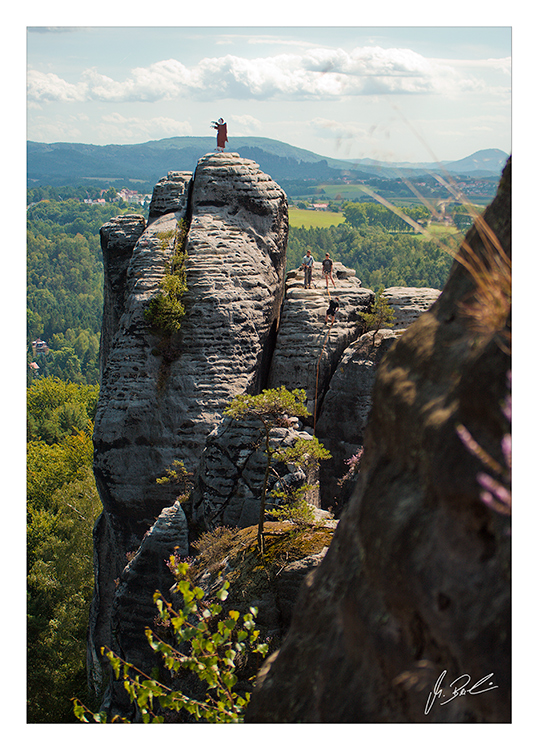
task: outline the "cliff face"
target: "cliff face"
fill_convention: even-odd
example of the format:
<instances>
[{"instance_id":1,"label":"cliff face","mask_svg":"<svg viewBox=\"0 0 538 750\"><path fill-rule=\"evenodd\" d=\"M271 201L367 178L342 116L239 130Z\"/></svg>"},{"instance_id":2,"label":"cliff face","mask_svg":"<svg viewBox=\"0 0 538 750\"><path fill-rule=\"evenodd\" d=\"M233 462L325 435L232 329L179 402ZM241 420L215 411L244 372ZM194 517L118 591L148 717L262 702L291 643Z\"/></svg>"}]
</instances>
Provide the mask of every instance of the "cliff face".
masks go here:
<instances>
[{"instance_id":1,"label":"cliff face","mask_svg":"<svg viewBox=\"0 0 538 750\"><path fill-rule=\"evenodd\" d=\"M475 441L501 466L506 466L502 440L511 429L503 404L510 397L507 376L510 369L509 340L510 318L503 315L502 282L509 273L503 254L510 255L511 183L508 164L494 202L468 234L461 256L475 265L476 274L456 261L444 290L436 303L408 328L386 354L377 371L367 429L360 480L344 512L324 560L304 584L288 634L280 650L264 666L246 716L249 722L510 722L510 515L486 504L481 497L480 474L497 476L459 436L459 424L468 429Z\"/></svg>"},{"instance_id":2,"label":"cliff face","mask_svg":"<svg viewBox=\"0 0 538 750\"><path fill-rule=\"evenodd\" d=\"M257 165L232 154L214 154L201 159L191 182L184 173L171 173L158 184L151 204L149 225L144 229L143 219L131 217L111 221L101 231L107 292L103 334L101 391L95 422L94 442L95 450L94 471L104 510L95 528L96 586L90 621L90 658L95 679L99 680L100 645L116 645L127 654L127 642L115 643L118 627L119 598L129 599L127 556L136 552L148 530L162 527L159 519L164 511L177 534L167 533L168 547L159 546L165 558L177 544L183 554L187 554L186 520L181 506L176 508L171 519L167 509L175 503L175 487L155 482L177 458L183 460L188 470L195 470L204 448L206 438L220 420L223 408L235 394L258 390L267 379L267 370L284 292L284 271L288 224L286 195ZM179 333L167 338L150 329L144 315L149 301L159 293L159 287L174 252L178 229L187 229L187 293L183 299L186 311ZM155 589L148 585L147 590L138 588L136 602L145 597L149 602Z\"/></svg>"},{"instance_id":3,"label":"cliff face","mask_svg":"<svg viewBox=\"0 0 538 750\"><path fill-rule=\"evenodd\" d=\"M334 273L340 308L333 325L324 323L329 296L316 263L313 289L304 289L300 272L284 275L288 226L286 197L280 187L254 163L229 152L203 156L194 174L172 171L155 186L147 227L141 216L122 216L109 222L100 230L106 276L101 353L101 389L94 430L94 473L104 508L94 530L95 592L90 616L89 659L91 677L98 688L108 662L99 655L103 645L147 670L153 665L143 630L154 617L152 597L156 588L165 593L173 582L165 562L175 547L181 555L192 554L188 527L211 528L220 523L244 528L256 522L264 462L253 427L223 419L223 409L235 395L280 386L306 389L311 418L274 431L272 440L284 442L315 432L334 456L321 470L319 490L308 499L319 508L336 507L345 499L338 481L346 471L345 461L362 446L367 418L372 405L372 384L380 361L411 321L419 317L439 293L435 290L390 289L390 301L398 315L397 329L362 335L361 313L369 310L375 294L364 288L354 272L336 261ZM168 334L152 329L144 313L157 295L180 241L186 253L185 315L178 333ZM184 508L176 500L176 486L156 482L178 458L194 476L192 502ZM127 711L123 687L112 680L103 706ZM288 466L277 466L278 478L299 484L316 479ZM298 585L297 571L308 571L322 559L316 548L314 560L293 563L293 593ZM269 621L279 614L261 613Z\"/></svg>"}]
</instances>

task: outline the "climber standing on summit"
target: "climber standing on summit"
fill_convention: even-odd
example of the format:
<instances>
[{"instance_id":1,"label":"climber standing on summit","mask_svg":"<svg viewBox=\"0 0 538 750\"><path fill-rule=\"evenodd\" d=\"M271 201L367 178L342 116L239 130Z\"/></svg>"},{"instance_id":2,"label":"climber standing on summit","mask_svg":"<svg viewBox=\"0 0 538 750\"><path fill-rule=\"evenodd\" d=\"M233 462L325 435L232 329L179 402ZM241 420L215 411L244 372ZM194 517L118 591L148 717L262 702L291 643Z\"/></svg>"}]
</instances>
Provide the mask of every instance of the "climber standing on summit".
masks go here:
<instances>
[{"instance_id":1,"label":"climber standing on summit","mask_svg":"<svg viewBox=\"0 0 538 750\"><path fill-rule=\"evenodd\" d=\"M312 279L312 275L314 260L311 254L311 250L307 249L306 255L303 257L302 266L301 266L304 270L304 288L311 288Z\"/></svg>"},{"instance_id":2,"label":"climber standing on summit","mask_svg":"<svg viewBox=\"0 0 538 750\"><path fill-rule=\"evenodd\" d=\"M325 278L327 291L328 290L329 278L332 282L334 287L336 286L332 275L332 271L333 263L330 257L330 253L326 253L325 258L322 262L322 271Z\"/></svg>"},{"instance_id":3,"label":"climber standing on summit","mask_svg":"<svg viewBox=\"0 0 538 750\"><path fill-rule=\"evenodd\" d=\"M228 141L227 134L227 125L224 121L222 117L217 121L212 121L211 126L212 127L217 130L217 151L224 151L226 142Z\"/></svg>"}]
</instances>

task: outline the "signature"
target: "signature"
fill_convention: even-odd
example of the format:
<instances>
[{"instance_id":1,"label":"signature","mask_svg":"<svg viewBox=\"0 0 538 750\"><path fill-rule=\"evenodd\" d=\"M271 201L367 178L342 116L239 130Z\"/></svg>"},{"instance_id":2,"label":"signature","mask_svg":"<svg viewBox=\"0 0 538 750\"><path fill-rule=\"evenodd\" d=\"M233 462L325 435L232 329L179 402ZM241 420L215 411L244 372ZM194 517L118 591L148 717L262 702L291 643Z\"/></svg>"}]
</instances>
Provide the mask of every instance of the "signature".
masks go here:
<instances>
[{"instance_id":1,"label":"signature","mask_svg":"<svg viewBox=\"0 0 538 750\"><path fill-rule=\"evenodd\" d=\"M444 699L438 705L444 705L450 702L456 698L465 695L477 695L498 688L498 685L495 685L492 680L494 673L490 673L476 682L470 688L471 677L467 674L462 674L450 683L449 688L452 688L452 692L444 690L442 683L447 674L447 670L444 670L440 675L435 684L432 692L430 692L426 703L424 714L428 714L437 699Z\"/></svg>"}]
</instances>

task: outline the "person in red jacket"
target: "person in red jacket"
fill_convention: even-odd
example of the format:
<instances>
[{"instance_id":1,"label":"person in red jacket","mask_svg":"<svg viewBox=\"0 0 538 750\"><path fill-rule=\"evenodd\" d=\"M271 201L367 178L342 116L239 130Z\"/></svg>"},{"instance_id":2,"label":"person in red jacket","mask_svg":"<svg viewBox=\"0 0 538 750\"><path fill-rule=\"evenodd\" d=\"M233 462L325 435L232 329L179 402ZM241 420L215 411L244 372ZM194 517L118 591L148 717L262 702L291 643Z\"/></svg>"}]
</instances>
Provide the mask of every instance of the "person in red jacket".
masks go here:
<instances>
[{"instance_id":1,"label":"person in red jacket","mask_svg":"<svg viewBox=\"0 0 538 750\"><path fill-rule=\"evenodd\" d=\"M217 130L217 151L223 151L225 148L225 144L228 140L227 135L227 125L224 121L222 117L217 122L213 121L211 125L213 128Z\"/></svg>"}]
</instances>

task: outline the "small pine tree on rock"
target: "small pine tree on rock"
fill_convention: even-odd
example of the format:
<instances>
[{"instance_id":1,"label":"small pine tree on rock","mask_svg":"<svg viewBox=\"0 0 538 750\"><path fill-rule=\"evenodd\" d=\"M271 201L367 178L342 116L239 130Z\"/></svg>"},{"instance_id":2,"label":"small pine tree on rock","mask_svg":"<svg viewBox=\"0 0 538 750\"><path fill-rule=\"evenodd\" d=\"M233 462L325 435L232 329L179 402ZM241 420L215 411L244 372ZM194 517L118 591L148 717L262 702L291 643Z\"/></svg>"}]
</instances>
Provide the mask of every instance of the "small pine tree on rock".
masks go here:
<instances>
[{"instance_id":1,"label":"small pine tree on rock","mask_svg":"<svg viewBox=\"0 0 538 750\"><path fill-rule=\"evenodd\" d=\"M385 288L381 287L376 291L374 302L370 313L359 313L366 325L366 331L374 331L372 343L374 343L376 335L381 328L385 327L393 321L395 317L394 312L389 303L384 295Z\"/></svg>"}]
</instances>

